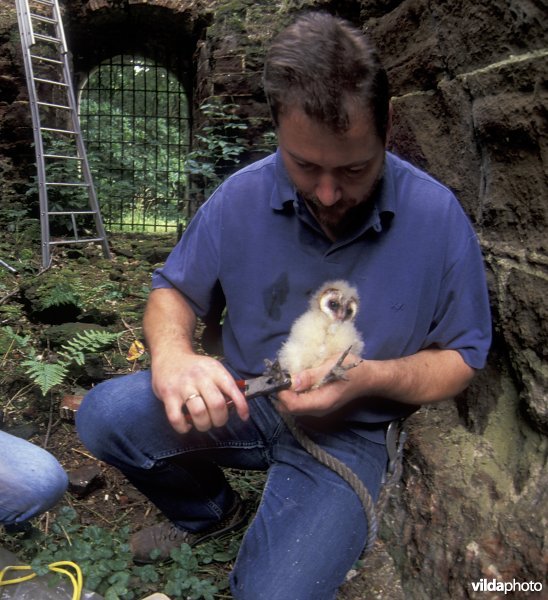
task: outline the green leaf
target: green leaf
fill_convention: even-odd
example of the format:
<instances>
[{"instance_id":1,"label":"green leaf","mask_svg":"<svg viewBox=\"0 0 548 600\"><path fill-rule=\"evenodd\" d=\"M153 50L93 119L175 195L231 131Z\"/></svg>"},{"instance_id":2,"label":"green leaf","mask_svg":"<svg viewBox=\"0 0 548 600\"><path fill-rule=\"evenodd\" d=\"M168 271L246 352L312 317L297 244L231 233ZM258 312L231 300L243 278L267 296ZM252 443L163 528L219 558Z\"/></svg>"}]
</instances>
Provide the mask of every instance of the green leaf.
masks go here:
<instances>
[{"instance_id":1,"label":"green leaf","mask_svg":"<svg viewBox=\"0 0 548 600\"><path fill-rule=\"evenodd\" d=\"M217 562L229 562L233 560L234 556L232 553L224 551L219 551L221 552L215 552L213 555L213 559Z\"/></svg>"}]
</instances>

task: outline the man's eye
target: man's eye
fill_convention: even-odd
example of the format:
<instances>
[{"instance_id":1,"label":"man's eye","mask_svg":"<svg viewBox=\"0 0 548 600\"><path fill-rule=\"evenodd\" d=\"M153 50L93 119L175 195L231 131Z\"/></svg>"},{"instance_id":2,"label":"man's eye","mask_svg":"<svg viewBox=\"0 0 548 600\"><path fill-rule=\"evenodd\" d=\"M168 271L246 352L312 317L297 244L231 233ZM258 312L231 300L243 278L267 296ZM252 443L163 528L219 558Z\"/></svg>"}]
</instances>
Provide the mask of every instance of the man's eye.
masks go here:
<instances>
[{"instance_id":1,"label":"man's eye","mask_svg":"<svg viewBox=\"0 0 548 600\"><path fill-rule=\"evenodd\" d=\"M311 164L312 163L307 163L296 161L295 162L295 163L301 170L310 171L314 169L315 165Z\"/></svg>"},{"instance_id":2,"label":"man's eye","mask_svg":"<svg viewBox=\"0 0 548 600\"><path fill-rule=\"evenodd\" d=\"M349 167L344 170L345 174L349 176L355 176L363 174L367 167L363 166L358 166L360 167Z\"/></svg>"}]
</instances>

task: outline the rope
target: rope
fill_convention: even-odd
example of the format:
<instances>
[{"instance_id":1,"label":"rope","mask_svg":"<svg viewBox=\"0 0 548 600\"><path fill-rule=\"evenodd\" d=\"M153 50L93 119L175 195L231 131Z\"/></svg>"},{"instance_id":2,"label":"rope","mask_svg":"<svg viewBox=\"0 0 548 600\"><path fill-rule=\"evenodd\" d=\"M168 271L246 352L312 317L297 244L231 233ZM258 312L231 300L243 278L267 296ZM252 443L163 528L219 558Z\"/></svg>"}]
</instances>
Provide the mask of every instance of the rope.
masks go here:
<instances>
[{"instance_id":1,"label":"rope","mask_svg":"<svg viewBox=\"0 0 548 600\"><path fill-rule=\"evenodd\" d=\"M293 416L286 413L280 413L285 424L298 443L312 456L322 464L332 470L348 483L357 495L364 509L368 527L368 533L364 549L360 558L362 558L373 549L378 534L379 520L383 512L390 493L401 477L403 468L402 462L403 448L406 437L406 433L398 429L398 437L393 449L396 455L392 457L389 449L389 457L388 476L381 488L377 502L374 502L367 488L351 468L316 444L304 431Z\"/></svg>"},{"instance_id":2,"label":"rope","mask_svg":"<svg viewBox=\"0 0 548 600\"><path fill-rule=\"evenodd\" d=\"M280 413L284 422L296 440L304 449L321 463L336 473L352 487L362 504L365 513L368 526L368 532L365 547L362 555L364 555L372 550L378 533L378 516L375 504L367 488L352 470L341 461L326 451L308 437L292 416L285 413Z\"/></svg>"}]
</instances>

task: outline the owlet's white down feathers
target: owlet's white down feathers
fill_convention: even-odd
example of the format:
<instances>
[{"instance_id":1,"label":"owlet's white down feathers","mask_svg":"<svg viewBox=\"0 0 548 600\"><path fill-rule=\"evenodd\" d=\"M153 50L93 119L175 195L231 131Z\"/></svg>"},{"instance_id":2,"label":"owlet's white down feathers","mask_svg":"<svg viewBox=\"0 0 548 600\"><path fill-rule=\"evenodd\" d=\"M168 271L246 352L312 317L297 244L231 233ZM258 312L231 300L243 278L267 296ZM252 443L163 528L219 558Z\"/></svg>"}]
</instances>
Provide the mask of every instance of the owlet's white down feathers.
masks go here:
<instances>
[{"instance_id":1,"label":"owlet's white down feathers","mask_svg":"<svg viewBox=\"0 0 548 600\"><path fill-rule=\"evenodd\" d=\"M278 355L279 364L284 371L294 374L306 369L321 365L327 358L350 350L354 354L360 356L364 346L362 338L353 324L359 308L359 297L356 289L344 280L325 282L311 298L308 310L293 323L288 339L283 345Z\"/></svg>"}]
</instances>

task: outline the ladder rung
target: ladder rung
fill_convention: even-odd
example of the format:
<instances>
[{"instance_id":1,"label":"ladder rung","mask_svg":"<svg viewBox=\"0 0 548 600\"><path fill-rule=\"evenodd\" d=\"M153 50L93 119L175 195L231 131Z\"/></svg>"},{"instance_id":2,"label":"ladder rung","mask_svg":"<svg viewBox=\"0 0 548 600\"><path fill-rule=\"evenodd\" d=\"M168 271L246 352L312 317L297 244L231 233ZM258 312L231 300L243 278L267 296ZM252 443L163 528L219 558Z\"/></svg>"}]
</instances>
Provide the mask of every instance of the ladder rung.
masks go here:
<instances>
[{"instance_id":1,"label":"ladder rung","mask_svg":"<svg viewBox=\"0 0 548 600\"><path fill-rule=\"evenodd\" d=\"M83 160L81 157L77 156L57 155L53 154L43 154L43 158L63 159L72 160L82 161Z\"/></svg>"},{"instance_id":2,"label":"ladder rung","mask_svg":"<svg viewBox=\"0 0 548 600\"><path fill-rule=\"evenodd\" d=\"M90 238L72 239L52 241L49 242L49 245L76 244L81 244L95 242L102 242L106 239L102 237L98 237L94 238Z\"/></svg>"},{"instance_id":3,"label":"ladder rung","mask_svg":"<svg viewBox=\"0 0 548 600\"><path fill-rule=\"evenodd\" d=\"M70 187L89 187L90 185L91 184L85 183L80 183L58 182L45 182L46 187L47 186Z\"/></svg>"},{"instance_id":4,"label":"ladder rung","mask_svg":"<svg viewBox=\"0 0 548 600\"><path fill-rule=\"evenodd\" d=\"M62 61L42 56L33 54L30 54L31 58L38 60L55 64L62 65Z\"/></svg>"},{"instance_id":5,"label":"ladder rung","mask_svg":"<svg viewBox=\"0 0 548 600\"><path fill-rule=\"evenodd\" d=\"M52 36L46 36L48 35L34 33L35 40L36 39L44 41L51 42L52 42L56 44L61 44L62 40L58 38L56 38Z\"/></svg>"},{"instance_id":6,"label":"ladder rung","mask_svg":"<svg viewBox=\"0 0 548 600\"><path fill-rule=\"evenodd\" d=\"M34 81L44 83L55 85L58 85L64 87L70 87L66 83L53 80L44 79L42 78L34 77Z\"/></svg>"},{"instance_id":7,"label":"ladder rung","mask_svg":"<svg viewBox=\"0 0 548 600\"><path fill-rule=\"evenodd\" d=\"M16 0L21 40L24 52L26 77L28 86L33 127L38 140L35 150L38 167L38 182L40 193L41 224L42 262L45 269L51 265L51 247L62 244L78 244L101 243L105 257L110 259L110 253L85 152L74 97L73 83L67 57L68 51L61 17L57 0ZM49 210L48 205L47 190L58 189L71 189L78 197L88 195L88 208L80 210ZM66 238L51 240L48 221L57 218L72 221L72 235ZM62 116L54 110L71 111L72 122L61 122L49 121L49 126L43 126L41 122L42 112L47 116ZM91 222L90 216L95 220L95 232L87 231L81 237L76 222L81 215L84 222ZM38 93L44 85L55 92L66 88L66 96L54 97L42 96L39 100ZM56 174L51 170L57 165L71 167L72 173ZM57 140L68 142L68 146L59 149L51 144ZM77 181L47 181L47 177L72 179L77 177ZM44 142L49 143L49 153L44 153ZM67 164L54 161L78 161ZM81 202L80 206L85 207L87 203ZM78 169L72 170L74 164ZM72 147L74 141L77 148Z\"/></svg>"},{"instance_id":8,"label":"ladder rung","mask_svg":"<svg viewBox=\"0 0 548 600\"><path fill-rule=\"evenodd\" d=\"M57 24L57 20L53 19L54 18L47 17L33 13L29 13L29 16L33 19L52 24Z\"/></svg>"},{"instance_id":9,"label":"ladder rung","mask_svg":"<svg viewBox=\"0 0 548 600\"><path fill-rule=\"evenodd\" d=\"M55 108L60 109L71 110L71 107L69 106L62 105L45 102L38 101L37 104L38 105L46 107Z\"/></svg>"},{"instance_id":10,"label":"ladder rung","mask_svg":"<svg viewBox=\"0 0 548 600\"><path fill-rule=\"evenodd\" d=\"M76 135L77 133L76 131L70 130L58 129L54 128L42 127L40 129L43 131L47 131L59 133L73 134Z\"/></svg>"},{"instance_id":11,"label":"ladder rung","mask_svg":"<svg viewBox=\"0 0 548 600\"><path fill-rule=\"evenodd\" d=\"M83 210L81 211L50 211L49 210L48 215L52 216L73 215L92 215L97 213L97 211L89 210Z\"/></svg>"}]
</instances>

